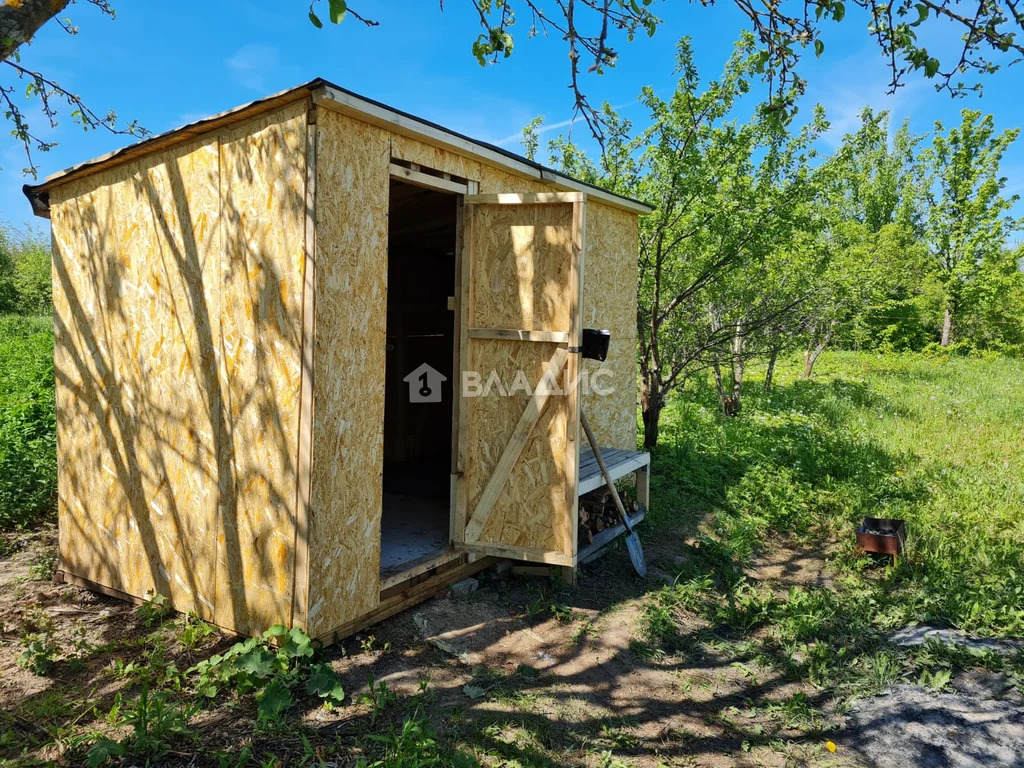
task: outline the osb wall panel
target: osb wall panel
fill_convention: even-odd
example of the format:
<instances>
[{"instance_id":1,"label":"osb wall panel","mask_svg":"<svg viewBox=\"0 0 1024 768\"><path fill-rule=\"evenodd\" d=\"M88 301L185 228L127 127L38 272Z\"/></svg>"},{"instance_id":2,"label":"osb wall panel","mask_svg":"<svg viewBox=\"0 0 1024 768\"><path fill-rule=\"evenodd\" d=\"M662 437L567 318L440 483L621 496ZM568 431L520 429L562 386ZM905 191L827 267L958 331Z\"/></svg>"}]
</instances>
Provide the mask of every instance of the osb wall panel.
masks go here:
<instances>
[{"instance_id":1,"label":"osb wall panel","mask_svg":"<svg viewBox=\"0 0 1024 768\"><path fill-rule=\"evenodd\" d=\"M273 148L250 152L247 164L230 147L223 151L217 134L58 187L51 195L54 247L55 361L57 384L60 543L62 567L73 574L139 597L151 590L169 596L172 605L241 631L257 631L289 616L279 610L291 574L257 552L271 551L275 538L294 539L289 516L294 503L293 438L284 437L261 457L255 444L278 440L264 424L279 413L286 432L295 428L287 356L299 357L284 331L269 350L263 343L270 314L275 328L289 328L293 302L284 286L265 283L276 268L291 269L291 260L275 249L291 249L290 209L284 195L257 200L256 188L243 189L265 173L258 165L275 155L268 179L283 178L291 131L304 132L301 106L261 120L252 144L269 141ZM287 235L264 233L249 225L242 250L236 226L221 219L221 169L226 160L236 165L233 205L249 222L257 211ZM222 360L221 349L228 346L264 363L265 374L275 380L257 389L253 373L245 384L234 364ZM224 315L238 305L249 326ZM274 488L259 498L252 488ZM248 448L236 456L236 445L245 442ZM225 587L224 574L236 581Z\"/></svg>"},{"instance_id":2,"label":"osb wall panel","mask_svg":"<svg viewBox=\"0 0 1024 768\"><path fill-rule=\"evenodd\" d=\"M472 327L565 331L570 330L570 262L572 251L572 204L552 205L485 205L474 208L469 319ZM481 533L479 541L572 553L570 516L566 506L566 460L568 397L555 396L534 428ZM533 342L471 339L467 369L478 372L485 382L493 376L507 392L496 387L469 401L466 475L469 514L474 510L531 396L516 383L521 374L532 392L558 345Z\"/></svg>"},{"instance_id":3,"label":"osb wall panel","mask_svg":"<svg viewBox=\"0 0 1024 768\"><path fill-rule=\"evenodd\" d=\"M391 139L391 151L394 158L418 164L433 169L478 182L479 186L479 193L520 193L552 191L552 187L548 184L503 170L408 137L393 135Z\"/></svg>"},{"instance_id":4,"label":"osb wall panel","mask_svg":"<svg viewBox=\"0 0 1024 768\"><path fill-rule=\"evenodd\" d=\"M319 110L316 197L316 279L314 371L314 434L312 490L310 520L310 571L309 632L316 637L371 611L378 604L380 531L386 327L387 226L389 163L389 136L385 131L327 110Z\"/></svg>"},{"instance_id":5,"label":"osb wall panel","mask_svg":"<svg viewBox=\"0 0 1024 768\"><path fill-rule=\"evenodd\" d=\"M52 226L54 245L55 361L57 391L60 548L62 567L72 574L142 597L149 590L168 596L176 607L213 619L216 555L218 416L217 386L208 394L208 383L217 380L215 349L218 305L211 287L216 285L218 238L218 161L215 141L212 146L194 143L57 188L53 193Z\"/></svg>"},{"instance_id":6,"label":"osb wall panel","mask_svg":"<svg viewBox=\"0 0 1024 768\"><path fill-rule=\"evenodd\" d=\"M569 308L572 288L569 284L572 224L572 204L546 204L541 205L484 205L477 208L474 235L477 239L474 250L476 260L472 269L473 295L477 297L471 308L470 327L568 331L570 326Z\"/></svg>"},{"instance_id":7,"label":"osb wall panel","mask_svg":"<svg viewBox=\"0 0 1024 768\"><path fill-rule=\"evenodd\" d=\"M222 522L218 544L218 623L256 633L275 623L289 624L291 617L295 532L296 471L301 360L302 297L305 235L306 104L301 102L283 110L224 130L220 143L223 254L220 273L222 359L221 367L230 455L231 491L222 477Z\"/></svg>"},{"instance_id":8,"label":"osb wall panel","mask_svg":"<svg viewBox=\"0 0 1024 768\"><path fill-rule=\"evenodd\" d=\"M566 501L565 453L568 404L565 396L553 396L531 434L500 495L479 537L479 542L544 549L572 555L572 537ZM530 398L529 394L520 390L505 396L495 387L489 395L473 398L469 410L466 468L465 472L470 511L474 510ZM470 368L489 375L492 370L507 389L511 389L520 370L533 388L539 381L558 344L488 340L472 340L469 347Z\"/></svg>"},{"instance_id":9,"label":"osb wall panel","mask_svg":"<svg viewBox=\"0 0 1024 768\"><path fill-rule=\"evenodd\" d=\"M592 360L584 360L584 369L589 377L600 371L594 382L602 390L611 389L609 394L597 394L594 390L584 391L582 404L598 440L602 446L635 450L637 442L637 373L636 352L637 336L636 321L637 299L637 215L589 200L587 208L582 320L583 327L611 330L611 338L607 360L602 363Z\"/></svg>"}]
</instances>

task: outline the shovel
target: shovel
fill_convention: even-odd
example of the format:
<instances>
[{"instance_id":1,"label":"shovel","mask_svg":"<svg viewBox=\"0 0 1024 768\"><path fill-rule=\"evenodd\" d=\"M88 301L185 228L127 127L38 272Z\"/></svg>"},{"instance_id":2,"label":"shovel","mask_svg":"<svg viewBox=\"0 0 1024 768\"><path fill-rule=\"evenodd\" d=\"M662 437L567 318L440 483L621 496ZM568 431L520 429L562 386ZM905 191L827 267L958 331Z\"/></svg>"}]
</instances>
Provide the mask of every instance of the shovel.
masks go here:
<instances>
[{"instance_id":1,"label":"shovel","mask_svg":"<svg viewBox=\"0 0 1024 768\"><path fill-rule=\"evenodd\" d=\"M647 569L641 543L633 528L619 496L616 487L602 456L586 415L581 409L581 423L610 492L627 531L626 542L632 564L637 573L642 577L646 577Z\"/></svg>"}]
</instances>

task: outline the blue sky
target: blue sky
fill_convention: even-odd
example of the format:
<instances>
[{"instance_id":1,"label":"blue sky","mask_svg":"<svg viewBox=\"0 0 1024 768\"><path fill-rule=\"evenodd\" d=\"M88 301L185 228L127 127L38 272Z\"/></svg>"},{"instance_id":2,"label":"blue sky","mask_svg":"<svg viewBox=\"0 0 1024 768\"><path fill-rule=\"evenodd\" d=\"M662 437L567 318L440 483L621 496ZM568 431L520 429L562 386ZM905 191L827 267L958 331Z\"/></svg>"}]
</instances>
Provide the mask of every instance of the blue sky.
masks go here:
<instances>
[{"instance_id":1,"label":"blue sky","mask_svg":"<svg viewBox=\"0 0 1024 768\"><path fill-rule=\"evenodd\" d=\"M302 4L230 0L201 4L116 2L117 19L111 20L86 3L69 7L80 34L71 37L51 22L22 53L23 65L43 71L86 99L98 111L112 110L158 133L319 76L367 96L473 136L519 151L519 129L537 114L550 126L561 125L544 139L566 130L571 111L566 49L557 38L526 38L526 23L518 30L515 54L495 67L480 68L469 49L479 30L470 3L447 0L443 14L435 2L361 2L353 8L382 22L378 28L366 28L351 17L339 26L312 27ZM857 114L864 104L892 111L896 122L909 117L914 131L930 131L934 120L958 124L960 108L971 107L994 113L999 129L1024 125L1024 64L985 78L985 96L954 100L915 74L895 96L886 95L888 76L883 59L865 31L865 19L851 9L843 23L826 27L826 51L820 59L807 58L800 73L810 82L802 113L821 102L834 126L821 145L826 151L858 123ZM638 123L645 115L634 99L642 86L651 85L667 96L674 84L672 72L675 42L690 34L701 74L708 79L718 74L744 24L729 1L710 8L677 1L656 6L665 23L654 37L619 44L620 64L603 76L590 75L584 83L592 102L609 101ZM35 157L41 177L130 143L130 137L83 131L66 119L52 131L36 116L32 126L59 147ZM14 139L0 141L0 218L19 226L32 219L22 193L24 156ZM1024 137L1011 150L1003 165L1010 192L1024 195ZM955 36L939 34L931 43L938 54L951 51ZM574 127L574 138L587 138L583 124Z\"/></svg>"}]
</instances>

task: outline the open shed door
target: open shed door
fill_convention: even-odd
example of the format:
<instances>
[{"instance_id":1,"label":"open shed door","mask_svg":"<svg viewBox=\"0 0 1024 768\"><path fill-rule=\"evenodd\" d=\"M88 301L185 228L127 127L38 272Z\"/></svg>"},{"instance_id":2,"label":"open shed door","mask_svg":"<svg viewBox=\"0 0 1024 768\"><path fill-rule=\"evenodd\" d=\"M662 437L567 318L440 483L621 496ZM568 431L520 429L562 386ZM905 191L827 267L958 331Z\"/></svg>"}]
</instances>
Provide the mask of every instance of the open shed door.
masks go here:
<instances>
[{"instance_id":1,"label":"open shed door","mask_svg":"<svg viewBox=\"0 0 1024 768\"><path fill-rule=\"evenodd\" d=\"M459 361L458 436L454 462L455 488L454 543L466 551L562 565L575 565L577 517L579 400L575 384L579 367L581 286L585 201L583 193L466 195L459 293Z\"/></svg>"}]
</instances>

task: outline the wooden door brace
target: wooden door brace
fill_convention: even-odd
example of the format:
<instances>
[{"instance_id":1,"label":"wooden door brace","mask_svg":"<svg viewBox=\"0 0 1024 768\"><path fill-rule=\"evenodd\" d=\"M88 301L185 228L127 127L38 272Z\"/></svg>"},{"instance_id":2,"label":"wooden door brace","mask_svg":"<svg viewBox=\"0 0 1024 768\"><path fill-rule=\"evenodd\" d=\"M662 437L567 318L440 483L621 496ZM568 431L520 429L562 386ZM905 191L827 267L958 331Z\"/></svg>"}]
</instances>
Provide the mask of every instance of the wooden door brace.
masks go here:
<instances>
[{"instance_id":1,"label":"wooden door brace","mask_svg":"<svg viewBox=\"0 0 1024 768\"><path fill-rule=\"evenodd\" d=\"M539 420L550 399L551 393L548 386L538 386L526 407L490 478L466 527L465 540L469 544L478 540L498 498L534 427ZM541 379L541 383L555 381L564 368L569 354L567 348L559 347L550 360Z\"/></svg>"}]
</instances>

